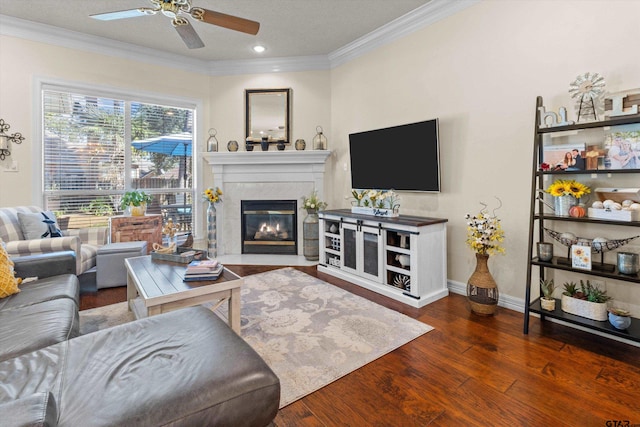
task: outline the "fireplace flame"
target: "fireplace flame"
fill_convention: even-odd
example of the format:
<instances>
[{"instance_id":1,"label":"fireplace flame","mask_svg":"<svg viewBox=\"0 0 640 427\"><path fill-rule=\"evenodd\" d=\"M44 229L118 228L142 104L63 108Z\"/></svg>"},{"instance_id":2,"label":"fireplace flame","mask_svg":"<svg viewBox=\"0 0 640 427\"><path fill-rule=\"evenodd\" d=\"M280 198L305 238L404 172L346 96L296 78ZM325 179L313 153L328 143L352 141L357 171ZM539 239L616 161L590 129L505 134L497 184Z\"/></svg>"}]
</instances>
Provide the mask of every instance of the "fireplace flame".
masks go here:
<instances>
[{"instance_id":1,"label":"fireplace flame","mask_svg":"<svg viewBox=\"0 0 640 427\"><path fill-rule=\"evenodd\" d=\"M266 235L270 235L277 236L280 232L280 228L279 223L276 223L275 229L273 226L263 223L260 228L260 233L262 233Z\"/></svg>"}]
</instances>

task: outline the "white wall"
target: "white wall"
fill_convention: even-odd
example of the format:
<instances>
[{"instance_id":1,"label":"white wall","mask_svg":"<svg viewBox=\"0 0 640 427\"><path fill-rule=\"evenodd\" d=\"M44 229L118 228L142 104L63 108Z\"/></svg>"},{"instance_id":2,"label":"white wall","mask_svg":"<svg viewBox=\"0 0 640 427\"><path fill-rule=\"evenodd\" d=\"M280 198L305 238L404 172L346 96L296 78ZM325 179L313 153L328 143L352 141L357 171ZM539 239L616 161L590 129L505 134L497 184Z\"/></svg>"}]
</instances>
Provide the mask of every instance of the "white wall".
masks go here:
<instances>
[{"instance_id":1,"label":"white wall","mask_svg":"<svg viewBox=\"0 0 640 427\"><path fill-rule=\"evenodd\" d=\"M524 298L535 97L542 95L548 110L574 106L567 92L570 81L585 71L599 72L606 78L608 91L640 88L640 62L637 58L637 18L640 14L640 2L619 0L563 1L528 0L514 1L487 0L418 32L362 56L330 71L212 77L0 36L3 65L0 69L0 116L12 125L11 132L22 132L28 139L11 155L20 163L20 173L0 172L0 206L31 203L32 171L31 145L38 143L31 136L36 112L32 110L33 80L37 75L190 97L203 101L202 130L215 126L222 151L230 139L244 139L244 88L289 87L293 89L292 139L304 138L310 147L316 125L323 125L332 151L326 188L331 208L348 207L349 182L347 135L352 132L440 117L442 188L441 194L403 193L402 213L448 218L448 278L454 282L465 283L475 266L473 253L465 244L466 235L464 213L478 211L480 200L495 206L495 196L501 199L504 205L498 212L506 232L506 256L492 258L489 264L503 295ZM204 169L204 185L214 185L210 173ZM380 170L396 167L385 163L381 154ZM389 149L403 149L399 142Z\"/></svg>"},{"instance_id":2,"label":"white wall","mask_svg":"<svg viewBox=\"0 0 640 427\"><path fill-rule=\"evenodd\" d=\"M187 99L201 105L204 118L210 114L209 77L201 74L187 72L165 67L45 44L7 36L0 36L0 53L3 65L0 69L0 117L11 125L10 133L21 132L26 140L14 149L9 159L17 161L19 169L17 173L5 171L0 161L0 206L9 206L29 204L41 204L38 194L32 194L31 190L38 187L40 161L35 154L41 141L36 140L38 117L37 104L37 81L66 82L70 84L111 88L118 91ZM201 126L195 131L202 134Z\"/></svg>"},{"instance_id":3,"label":"white wall","mask_svg":"<svg viewBox=\"0 0 640 427\"><path fill-rule=\"evenodd\" d=\"M348 162L348 133L440 117L442 190L440 194L402 193L401 213L448 218L448 279L465 284L475 266L474 254L466 245L465 213L478 211L481 201L496 207L496 196L504 205L497 213L502 220L506 236L506 255L492 257L489 265L503 295L523 299L526 276L528 227L535 103L536 95L543 95L548 111L567 106L574 120L573 104L568 93L569 84L577 75L589 71L605 76L608 90L615 91L640 87L640 64L638 60L637 19L640 14L640 2L622 1L507 1L488 0L333 70L332 75L332 148L338 149L331 205L349 206L343 198L350 192L349 173L342 170ZM378 168L391 172L400 165L387 165L382 153ZM389 143L389 149L402 150L402 141ZM640 295L635 291L636 303L640 302Z\"/></svg>"},{"instance_id":4,"label":"white wall","mask_svg":"<svg viewBox=\"0 0 640 427\"><path fill-rule=\"evenodd\" d=\"M317 125L322 125L326 132L330 129L330 106L331 92L329 71L309 71L285 73L237 75L211 78L212 113L205 127L215 127L218 131L217 138L221 146L220 151L225 151L228 140L237 140L240 145L240 150L244 150L245 128L245 117L244 89L291 88L290 102L292 111L290 124L291 128L291 144L285 148L292 151L295 140L301 138L305 140L309 149Z\"/></svg>"}]
</instances>

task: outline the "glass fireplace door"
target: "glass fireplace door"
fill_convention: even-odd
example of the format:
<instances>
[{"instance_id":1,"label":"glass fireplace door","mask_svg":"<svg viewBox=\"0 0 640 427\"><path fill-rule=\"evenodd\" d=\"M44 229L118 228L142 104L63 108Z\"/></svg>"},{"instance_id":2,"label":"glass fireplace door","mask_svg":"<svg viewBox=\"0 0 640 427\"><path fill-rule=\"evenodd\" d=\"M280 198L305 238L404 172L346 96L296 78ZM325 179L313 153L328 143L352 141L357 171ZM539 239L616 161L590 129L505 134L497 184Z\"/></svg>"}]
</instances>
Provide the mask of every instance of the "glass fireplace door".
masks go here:
<instances>
[{"instance_id":1,"label":"glass fireplace door","mask_svg":"<svg viewBox=\"0 0 640 427\"><path fill-rule=\"evenodd\" d=\"M242 217L242 254L297 254L297 226L296 201L281 201L255 200L255 201L241 201Z\"/></svg>"}]
</instances>

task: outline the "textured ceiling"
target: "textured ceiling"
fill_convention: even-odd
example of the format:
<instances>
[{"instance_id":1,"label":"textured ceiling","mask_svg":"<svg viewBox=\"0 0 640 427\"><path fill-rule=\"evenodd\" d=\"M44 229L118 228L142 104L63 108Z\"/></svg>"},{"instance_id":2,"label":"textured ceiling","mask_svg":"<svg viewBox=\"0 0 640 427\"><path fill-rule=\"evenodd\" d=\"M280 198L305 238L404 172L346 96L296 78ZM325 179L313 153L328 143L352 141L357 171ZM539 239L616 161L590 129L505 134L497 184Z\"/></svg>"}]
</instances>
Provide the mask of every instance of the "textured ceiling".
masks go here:
<instances>
[{"instance_id":1,"label":"textured ceiling","mask_svg":"<svg viewBox=\"0 0 640 427\"><path fill-rule=\"evenodd\" d=\"M0 14L61 28L83 34L96 36L206 61L238 60L262 58L275 58L326 55L369 33L427 3L432 0L192 0L192 5L260 22L261 26L257 35L253 36L200 22L190 21L206 47L188 50L172 26L170 18L160 14L110 21L100 21L90 18L89 15L152 6L148 0L0 0ZM267 51L259 55L250 50L254 44L262 44L267 47Z\"/></svg>"}]
</instances>

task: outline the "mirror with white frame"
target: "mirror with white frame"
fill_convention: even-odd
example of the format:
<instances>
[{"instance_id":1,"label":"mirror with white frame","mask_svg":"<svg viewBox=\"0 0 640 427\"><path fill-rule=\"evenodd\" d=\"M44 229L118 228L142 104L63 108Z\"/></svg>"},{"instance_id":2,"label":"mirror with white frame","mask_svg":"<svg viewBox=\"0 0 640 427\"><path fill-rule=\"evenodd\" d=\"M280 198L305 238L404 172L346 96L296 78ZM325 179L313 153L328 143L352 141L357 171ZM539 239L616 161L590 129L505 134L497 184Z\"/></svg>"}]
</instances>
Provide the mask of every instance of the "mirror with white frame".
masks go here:
<instances>
[{"instance_id":1,"label":"mirror with white frame","mask_svg":"<svg viewBox=\"0 0 640 427\"><path fill-rule=\"evenodd\" d=\"M249 143L258 143L265 140L271 143L275 143L279 142L290 143L290 137L289 135L290 129L289 119L290 111L289 107L290 103L290 89L245 89L245 102L246 114L245 118L246 130L246 141Z\"/></svg>"}]
</instances>

